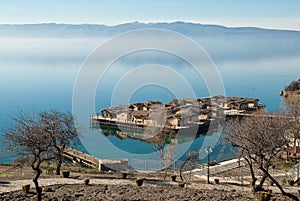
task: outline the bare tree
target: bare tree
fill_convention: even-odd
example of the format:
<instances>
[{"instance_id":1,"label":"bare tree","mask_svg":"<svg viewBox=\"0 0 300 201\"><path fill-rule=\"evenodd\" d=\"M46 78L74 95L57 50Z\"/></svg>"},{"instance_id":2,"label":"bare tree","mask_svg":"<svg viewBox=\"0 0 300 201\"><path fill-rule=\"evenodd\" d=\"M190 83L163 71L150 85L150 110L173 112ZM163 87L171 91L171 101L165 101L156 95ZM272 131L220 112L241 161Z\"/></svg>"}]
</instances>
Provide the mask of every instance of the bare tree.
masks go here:
<instances>
[{"instance_id":1,"label":"bare tree","mask_svg":"<svg viewBox=\"0 0 300 201\"><path fill-rule=\"evenodd\" d=\"M32 169L35 171L35 175L33 179L35 186L37 194L37 200L41 200L42 190L39 186L38 180L42 172L41 168L40 166L42 162L52 160L54 159L53 149L52 143L52 139L48 132L45 132L46 128L39 115L35 114L27 114L20 110L16 117L12 118L13 123L10 127L5 130L5 140L7 144L7 148L16 154L18 158L19 157L28 159L26 161L30 164Z\"/></svg>"},{"instance_id":2,"label":"bare tree","mask_svg":"<svg viewBox=\"0 0 300 201\"><path fill-rule=\"evenodd\" d=\"M180 177L182 181L188 181L191 177L191 170L195 169L198 165L199 159L199 153L197 152L192 151L187 153L187 159L181 164L180 169Z\"/></svg>"},{"instance_id":3,"label":"bare tree","mask_svg":"<svg viewBox=\"0 0 300 201\"><path fill-rule=\"evenodd\" d=\"M74 116L68 112L64 113L56 110L52 110L48 112L48 111L40 113L41 118L43 123L44 123L47 130L52 139L53 146L55 150L57 164L56 169L56 175L60 175L60 171L63 160L63 155L65 148L71 145L71 143L75 144L78 143L78 137L74 122Z\"/></svg>"},{"instance_id":4,"label":"bare tree","mask_svg":"<svg viewBox=\"0 0 300 201\"><path fill-rule=\"evenodd\" d=\"M167 171L171 169L173 162L173 158L176 154L174 147L171 143L172 133L171 131L164 130L149 140L149 143L150 141L152 147L159 155L161 163L161 170L166 172L164 179L165 179L167 175Z\"/></svg>"},{"instance_id":5,"label":"bare tree","mask_svg":"<svg viewBox=\"0 0 300 201\"><path fill-rule=\"evenodd\" d=\"M251 156L254 154L252 149L256 149L256 146L252 147L251 142L253 141L250 137L254 137L252 133L256 132L251 128L255 125L252 118L248 117L245 118L247 119L242 119L238 117L236 118L228 119L226 123L226 128L224 131L224 136L225 140L229 142L233 147L235 147L239 148L240 156L244 158L247 163L248 164L251 176L251 184L253 191L256 191L260 190L266 177L264 174L263 178L258 186L256 186L257 177L254 170L254 161Z\"/></svg>"},{"instance_id":6,"label":"bare tree","mask_svg":"<svg viewBox=\"0 0 300 201\"><path fill-rule=\"evenodd\" d=\"M293 142L294 146L299 146L299 142L297 145L297 142L300 138L300 96L298 95L289 95L291 96L283 97L284 109L284 110L290 118L289 125L289 135L293 138Z\"/></svg>"},{"instance_id":7,"label":"bare tree","mask_svg":"<svg viewBox=\"0 0 300 201\"><path fill-rule=\"evenodd\" d=\"M153 151L157 151L159 155L162 165L162 170L164 167L164 162L166 150L165 150L167 138L167 134L163 131L161 132L157 135L150 139L151 145L151 147L155 150Z\"/></svg>"},{"instance_id":8,"label":"bare tree","mask_svg":"<svg viewBox=\"0 0 300 201\"><path fill-rule=\"evenodd\" d=\"M264 181L267 177L276 185L284 196L287 196L295 200L299 200L298 197L290 193L285 192L285 191L279 183L269 171L269 167L271 166L274 159L279 156L281 152L283 147L288 144L288 140L285 135L286 128L288 123L287 119L280 114L271 114L265 111L259 111L250 116L240 117L236 117L239 119L232 119L227 121L226 127L224 133L225 138L235 147L237 147L245 158L249 165L252 177L252 186L254 190L261 190L255 186L256 178L253 169L253 164L257 164L258 168L264 175L261 182L259 186L262 187Z\"/></svg>"},{"instance_id":9,"label":"bare tree","mask_svg":"<svg viewBox=\"0 0 300 201\"><path fill-rule=\"evenodd\" d=\"M176 154L176 153L175 149L174 144L173 145L172 143L168 145L166 149L168 150L166 150L165 159L165 163L164 165L166 169L171 170L171 168L174 162L174 157Z\"/></svg>"}]
</instances>

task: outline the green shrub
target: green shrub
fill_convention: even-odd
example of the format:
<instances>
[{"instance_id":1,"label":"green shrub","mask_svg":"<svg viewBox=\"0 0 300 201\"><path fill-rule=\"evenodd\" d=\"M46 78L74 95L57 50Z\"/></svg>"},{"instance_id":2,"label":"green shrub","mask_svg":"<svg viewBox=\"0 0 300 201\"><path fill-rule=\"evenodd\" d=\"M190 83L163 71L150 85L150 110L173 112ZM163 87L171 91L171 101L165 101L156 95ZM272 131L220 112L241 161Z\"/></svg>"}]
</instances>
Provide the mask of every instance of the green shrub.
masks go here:
<instances>
[{"instance_id":1,"label":"green shrub","mask_svg":"<svg viewBox=\"0 0 300 201\"><path fill-rule=\"evenodd\" d=\"M137 186L142 186L143 184L144 179L142 178L137 178L135 181Z\"/></svg>"},{"instance_id":2,"label":"green shrub","mask_svg":"<svg viewBox=\"0 0 300 201\"><path fill-rule=\"evenodd\" d=\"M186 183L180 182L178 183L178 187L183 188L184 188L185 184Z\"/></svg>"},{"instance_id":3,"label":"green shrub","mask_svg":"<svg viewBox=\"0 0 300 201\"><path fill-rule=\"evenodd\" d=\"M171 179L174 183L176 181L176 177L178 176L175 175L171 175Z\"/></svg>"},{"instance_id":4,"label":"green shrub","mask_svg":"<svg viewBox=\"0 0 300 201\"><path fill-rule=\"evenodd\" d=\"M25 184L27 185L22 185L22 192L27 193L25 194L29 193L30 188L30 184Z\"/></svg>"},{"instance_id":5,"label":"green shrub","mask_svg":"<svg viewBox=\"0 0 300 201\"><path fill-rule=\"evenodd\" d=\"M271 195L269 192L260 192L259 195L259 201L270 201Z\"/></svg>"},{"instance_id":6,"label":"green shrub","mask_svg":"<svg viewBox=\"0 0 300 201\"><path fill-rule=\"evenodd\" d=\"M214 181L217 185L218 184L220 183L218 178L215 178Z\"/></svg>"},{"instance_id":7,"label":"green shrub","mask_svg":"<svg viewBox=\"0 0 300 201\"><path fill-rule=\"evenodd\" d=\"M49 175L53 175L54 173L54 171L55 169L51 167L48 167L47 170L47 174Z\"/></svg>"},{"instance_id":8,"label":"green shrub","mask_svg":"<svg viewBox=\"0 0 300 201\"><path fill-rule=\"evenodd\" d=\"M88 185L90 183L90 179L86 178L83 180L84 185Z\"/></svg>"},{"instance_id":9,"label":"green shrub","mask_svg":"<svg viewBox=\"0 0 300 201\"><path fill-rule=\"evenodd\" d=\"M122 179L126 179L128 175L129 174L125 172L123 173L122 174Z\"/></svg>"},{"instance_id":10,"label":"green shrub","mask_svg":"<svg viewBox=\"0 0 300 201\"><path fill-rule=\"evenodd\" d=\"M70 175L70 171L68 170L64 170L60 173L62 173L63 178L68 178Z\"/></svg>"}]
</instances>

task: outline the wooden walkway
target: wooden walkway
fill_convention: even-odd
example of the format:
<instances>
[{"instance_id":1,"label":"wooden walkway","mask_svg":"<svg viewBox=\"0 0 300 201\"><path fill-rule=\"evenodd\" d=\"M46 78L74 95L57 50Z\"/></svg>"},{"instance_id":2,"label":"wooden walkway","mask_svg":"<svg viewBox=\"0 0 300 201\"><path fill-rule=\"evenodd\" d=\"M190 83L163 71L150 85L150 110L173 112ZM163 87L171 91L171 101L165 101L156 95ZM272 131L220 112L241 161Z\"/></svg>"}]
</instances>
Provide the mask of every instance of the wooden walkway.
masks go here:
<instances>
[{"instance_id":1,"label":"wooden walkway","mask_svg":"<svg viewBox=\"0 0 300 201\"><path fill-rule=\"evenodd\" d=\"M110 170L117 171L126 171L128 167L128 159L122 158L124 159L100 159L80 151L70 148L65 148L64 153L64 157L69 159L73 161L73 163L79 163L79 164L87 166L87 167L96 168L100 171L106 171Z\"/></svg>"},{"instance_id":2,"label":"wooden walkway","mask_svg":"<svg viewBox=\"0 0 300 201\"><path fill-rule=\"evenodd\" d=\"M71 148L65 148L64 153L64 157L69 159L73 161L75 163L79 163L87 166L93 168L98 168L99 166L99 161L100 159L84 153Z\"/></svg>"}]
</instances>

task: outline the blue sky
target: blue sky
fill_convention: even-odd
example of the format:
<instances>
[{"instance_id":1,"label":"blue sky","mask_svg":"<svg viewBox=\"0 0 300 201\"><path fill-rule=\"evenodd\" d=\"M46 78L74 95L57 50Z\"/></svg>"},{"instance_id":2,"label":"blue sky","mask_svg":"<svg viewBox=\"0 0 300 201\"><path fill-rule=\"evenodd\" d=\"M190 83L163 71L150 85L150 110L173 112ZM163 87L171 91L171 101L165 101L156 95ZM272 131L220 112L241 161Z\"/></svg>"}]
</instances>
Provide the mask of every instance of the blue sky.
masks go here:
<instances>
[{"instance_id":1,"label":"blue sky","mask_svg":"<svg viewBox=\"0 0 300 201\"><path fill-rule=\"evenodd\" d=\"M0 0L0 24L42 23L49 22L79 24L84 23L112 25L135 21L144 22L160 22L184 21L207 24L219 24L227 26L253 26L269 28L286 29L300 30L300 0L171 0L109 0L61 0L57 1L49 0L8 0L10 1Z\"/></svg>"}]
</instances>

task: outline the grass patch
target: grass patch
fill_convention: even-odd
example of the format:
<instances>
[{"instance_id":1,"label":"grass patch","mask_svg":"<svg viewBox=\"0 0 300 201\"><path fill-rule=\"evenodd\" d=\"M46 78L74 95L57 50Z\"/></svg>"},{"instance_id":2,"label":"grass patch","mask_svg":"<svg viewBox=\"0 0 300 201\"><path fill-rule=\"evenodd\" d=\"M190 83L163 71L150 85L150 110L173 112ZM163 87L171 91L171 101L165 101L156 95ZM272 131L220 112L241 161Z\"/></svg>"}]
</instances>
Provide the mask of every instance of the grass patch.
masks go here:
<instances>
[{"instance_id":1,"label":"grass patch","mask_svg":"<svg viewBox=\"0 0 300 201\"><path fill-rule=\"evenodd\" d=\"M50 168L55 169L56 168L56 164L54 163L52 163L42 162L40 167L44 169Z\"/></svg>"},{"instance_id":2,"label":"grass patch","mask_svg":"<svg viewBox=\"0 0 300 201\"><path fill-rule=\"evenodd\" d=\"M0 173L0 177L12 177L19 176L19 174L15 173Z\"/></svg>"},{"instance_id":3,"label":"grass patch","mask_svg":"<svg viewBox=\"0 0 300 201\"><path fill-rule=\"evenodd\" d=\"M290 161L287 161L283 159L284 160L277 160L273 162L274 166L276 170L288 171L292 168L294 167L295 163ZM271 166L270 172L272 172L272 168Z\"/></svg>"}]
</instances>

